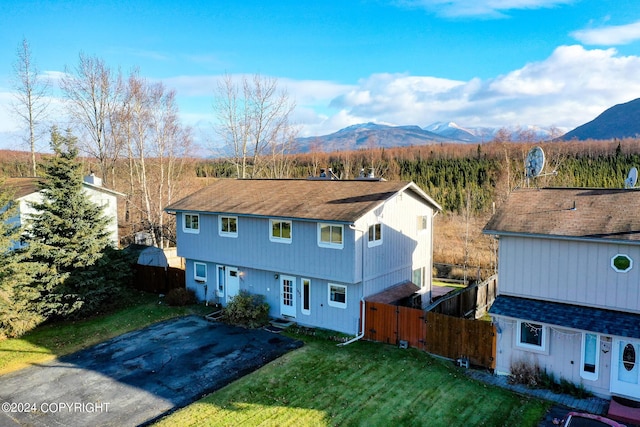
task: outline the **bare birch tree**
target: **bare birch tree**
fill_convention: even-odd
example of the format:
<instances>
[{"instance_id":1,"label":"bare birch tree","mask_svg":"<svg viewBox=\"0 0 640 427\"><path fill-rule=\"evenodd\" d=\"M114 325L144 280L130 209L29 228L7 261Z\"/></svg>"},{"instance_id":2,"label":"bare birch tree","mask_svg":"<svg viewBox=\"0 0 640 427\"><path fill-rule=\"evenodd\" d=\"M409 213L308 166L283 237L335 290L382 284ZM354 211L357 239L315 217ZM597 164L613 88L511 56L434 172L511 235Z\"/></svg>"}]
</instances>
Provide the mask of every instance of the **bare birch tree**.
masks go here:
<instances>
[{"instance_id":1,"label":"bare birch tree","mask_svg":"<svg viewBox=\"0 0 640 427\"><path fill-rule=\"evenodd\" d=\"M280 144L291 132L290 117L295 107L295 103L290 100L286 91L279 89L277 79L255 75L250 79L244 76L239 84L229 75L225 75L218 85L215 92L214 111L217 120L216 131L221 138L236 168L237 176L243 178L259 176L268 164L263 164L263 156L269 153L273 144Z\"/></svg>"},{"instance_id":2,"label":"bare birch tree","mask_svg":"<svg viewBox=\"0 0 640 427\"><path fill-rule=\"evenodd\" d=\"M38 126L46 117L47 108L49 104L48 97L50 87L48 80L41 77L33 60L30 46L26 38L24 38L17 50L17 58L14 64L14 85L16 101L12 106L15 113L28 127L28 142L31 153L31 172L32 176L37 176L36 150L36 135Z\"/></svg>"},{"instance_id":3,"label":"bare birch tree","mask_svg":"<svg viewBox=\"0 0 640 427\"><path fill-rule=\"evenodd\" d=\"M161 83L149 84L135 73L128 78L125 102L121 110L120 133L125 141L129 159L130 173L130 206L138 211L140 222L135 229L148 231L155 246L163 247L167 241L164 207L180 196L177 192L177 186L191 147L191 130L180 125L174 91L168 91Z\"/></svg>"},{"instance_id":4,"label":"bare birch tree","mask_svg":"<svg viewBox=\"0 0 640 427\"><path fill-rule=\"evenodd\" d=\"M122 90L120 78L115 76L111 69L100 58L87 56L80 52L78 65L73 69L65 68L65 75L61 80L60 87L66 97L69 112L76 125L88 135L88 140L78 148L97 159L99 164L101 177L107 183L110 177L113 185L114 180L113 171L120 154L121 148L111 136L109 129Z\"/></svg>"}]
</instances>

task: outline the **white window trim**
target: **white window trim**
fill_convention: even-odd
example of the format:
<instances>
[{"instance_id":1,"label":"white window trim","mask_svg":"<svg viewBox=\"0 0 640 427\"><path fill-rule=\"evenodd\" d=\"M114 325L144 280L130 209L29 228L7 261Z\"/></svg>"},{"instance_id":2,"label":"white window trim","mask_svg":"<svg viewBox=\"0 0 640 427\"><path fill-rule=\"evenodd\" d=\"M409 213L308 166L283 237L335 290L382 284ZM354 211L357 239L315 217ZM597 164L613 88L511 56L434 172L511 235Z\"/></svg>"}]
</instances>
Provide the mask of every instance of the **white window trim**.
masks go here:
<instances>
[{"instance_id":1,"label":"white window trim","mask_svg":"<svg viewBox=\"0 0 640 427\"><path fill-rule=\"evenodd\" d=\"M218 227L219 235L225 237L230 237L237 238L238 236L238 231L239 225L237 216L225 215L219 215L218 218ZM226 232L222 231L222 226L223 218L231 218L235 219L236 223L236 232Z\"/></svg>"},{"instance_id":2,"label":"white window trim","mask_svg":"<svg viewBox=\"0 0 640 427\"><path fill-rule=\"evenodd\" d=\"M598 379L599 373L600 338L600 334L587 333L582 333L581 351L580 374L581 378L594 381ZM584 370L585 360L586 354L585 350L586 338L587 335L595 335L596 337L595 365L595 372L589 372Z\"/></svg>"},{"instance_id":3,"label":"white window trim","mask_svg":"<svg viewBox=\"0 0 640 427\"><path fill-rule=\"evenodd\" d=\"M547 326L534 322L520 321L520 319L517 323L516 346L520 348L547 353L547 347L548 335L549 331ZM521 342L521 332L522 324L541 325L541 334L542 334L540 346Z\"/></svg>"},{"instance_id":4,"label":"white window trim","mask_svg":"<svg viewBox=\"0 0 640 427\"><path fill-rule=\"evenodd\" d=\"M269 237L270 241L280 243L292 243L293 229L293 225L291 220L290 220L269 219ZM272 232L273 230L273 224L274 222L285 223L289 223L290 227L290 231L291 237L289 238L285 238L273 236Z\"/></svg>"},{"instance_id":5,"label":"white window trim","mask_svg":"<svg viewBox=\"0 0 640 427\"><path fill-rule=\"evenodd\" d=\"M338 284L332 283L328 283L327 290L328 288L328 305L332 307L341 308L345 309L346 308L347 308L348 299L347 290L347 286L345 285ZM345 302L344 303L335 301L332 301L331 296L331 288L332 286L336 287L340 287L344 289L345 298Z\"/></svg>"},{"instance_id":6,"label":"white window trim","mask_svg":"<svg viewBox=\"0 0 640 427\"><path fill-rule=\"evenodd\" d=\"M320 247L336 249L343 249L344 245L345 236L344 231L344 227L342 224L322 223L318 223L317 228L317 238L318 246ZM323 242L322 239L322 235L321 231L323 226L338 227L342 228L342 243L338 244L339 243Z\"/></svg>"},{"instance_id":7,"label":"white window trim","mask_svg":"<svg viewBox=\"0 0 640 427\"><path fill-rule=\"evenodd\" d=\"M197 282L202 282L206 283L207 281L207 265L206 263L194 261L193 266L194 276L194 280ZM197 273L198 268L196 267L201 266L199 265L204 266L205 275L203 276L198 276Z\"/></svg>"},{"instance_id":8,"label":"white window trim","mask_svg":"<svg viewBox=\"0 0 640 427\"><path fill-rule=\"evenodd\" d=\"M626 254L619 253L611 257L611 267L614 271L624 273L629 272L633 267L633 260L630 256ZM628 268L624 270L617 268L614 264L614 260L619 257L624 257L628 259L630 263Z\"/></svg>"},{"instance_id":9,"label":"white window trim","mask_svg":"<svg viewBox=\"0 0 640 427\"><path fill-rule=\"evenodd\" d=\"M219 297L224 297L225 291L226 269L226 267L222 265L216 265L216 296ZM220 272L222 272L222 277L220 276Z\"/></svg>"},{"instance_id":10,"label":"white window trim","mask_svg":"<svg viewBox=\"0 0 640 427\"><path fill-rule=\"evenodd\" d=\"M424 232L428 231L429 223L429 219L427 215L418 215L417 220L417 230L420 232Z\"/></svg>"},{"instance_id":11,"label":"white window trim","mask_svg":"<svg viewBox=\"0 0 640 427\"><path fill-rule=\"evenodd\" d=\"M372 224L368 227L367 238L367 244L368 248L377 246L382 245L383 239L384 228L382 223L374 223L376 224ZM378 225L379 227L380 225L380 239L376 240L370 240L372 228L373 228Z\"/></svg>"},{"instance_id":12,"label":"white window trim","mask_svg":"<svg viewBox=\"0 0 640 427\"><path fill-rule=\"evenodd\" d=\"M311 279L301 278L301 303L300 305L301 309L301 313L305 315L310 315L311 313ZM306 309L304 307L305 281L307 284L308 282L308 291L309 307L310 308Z\"/></svg>"},{"instance_id":13,"label":"white window trim","mask_svg":"<svg viewBox=\"0 0 640 427\"><path fill-rule=\"evenodd\" d=\"M183 217L182 226L183 232L188 233L198 234L200 230L200 221L199 214L187 213L183 213ZM197 229L191 228L186 226L186 216L190 216L198 218L197 223L198 221L198 227Z\"/></svg>"}]
</instances>

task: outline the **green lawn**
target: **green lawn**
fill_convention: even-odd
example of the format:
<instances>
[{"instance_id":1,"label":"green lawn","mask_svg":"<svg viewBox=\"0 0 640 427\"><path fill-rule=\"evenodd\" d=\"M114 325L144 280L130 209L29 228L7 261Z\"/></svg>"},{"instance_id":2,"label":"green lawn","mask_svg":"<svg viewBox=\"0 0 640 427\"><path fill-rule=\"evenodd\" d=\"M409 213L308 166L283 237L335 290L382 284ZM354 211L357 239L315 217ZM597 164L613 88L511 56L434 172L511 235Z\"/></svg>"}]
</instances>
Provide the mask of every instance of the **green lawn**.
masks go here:
<instances>
[{"instance_id":1,"label":"green lawn","mask_svg":"<svg viewBox=\"0 0 640 427\"><path fill-rule=\"evenodd\" d=\"M41 326L20 338L0 341L0 375L15 370L37 363L45 362L59 356L71 353L130 331L135 330L160 321L174 317L197 312L205 313L211 311L202 306L182 307L169 307L164 304L160 304L157 296L149 294L139 294L134 297L129 306L112 313L81 321L63 322Z\"/></svg>"},{"instance_id":2,"label":"green lawn","mask_svg":"<svg viewBox=\"0 0 640 427\"><path fill-rule=\"evenodd\" d=\"M434 358L418 350L402 350L390 345L360 341L345 347L337 347L334 342L305 338L305 346L290 353L218 391L160 421L159 426L242 425L287 426L342 425L377 426L406 425L452 426L536 426L545 414L548 404L471 380L449 362Z\"/></svg>"}]
</instances>

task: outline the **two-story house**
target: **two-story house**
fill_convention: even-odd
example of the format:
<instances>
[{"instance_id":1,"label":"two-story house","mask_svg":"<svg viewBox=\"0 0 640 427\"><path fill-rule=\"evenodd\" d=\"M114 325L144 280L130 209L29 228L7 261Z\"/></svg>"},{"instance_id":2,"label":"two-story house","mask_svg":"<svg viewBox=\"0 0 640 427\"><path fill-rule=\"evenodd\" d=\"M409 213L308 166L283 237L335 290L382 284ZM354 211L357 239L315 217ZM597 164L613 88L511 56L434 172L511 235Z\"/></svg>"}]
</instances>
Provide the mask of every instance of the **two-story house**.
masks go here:
<instances>
[{"instance_id":1,"label":"two-story house","mask_svg":"<svg viewBox=\"0 0 640 427\"><path fill-rule=\"evenodd\" d=\"M92 174L84 177L83 182L83 191L92 202L103 207L104 215L111 219L108 228L110 235L110 239L116 249L119 245L117 211L117 198L125 195L102 186L102 180ZM41 203L43 200L43 194L39 186L39 178L31 177L26 177L22 178L6 178L4 186L14 193L14 198L18 206L18 213L11 221L20 225L25 225L29 217L35 213L34 209L31 206L32 203Z\"/></svg>"},{"instance_id":2,"label":"two-story house","mask_svg":"<svg viewBox=\"0 0 640 427\"><path fill-rule=\"evenodd\" d=\"M513 364L524 363L538 366L558 379L562 378L583 386L595 394L605 397L619 395L640 401L640 190L632 189L551 188L547 189L523 189L512 192L504 205L490 220L483 231L499 239L498 297L490 310L498 335L497 344L496 371L500 374L510 374Z\"/></svg>"},{"instance_id":3,"label":"two-story house","mask_svg":"<svg viewBox=\"0 0 640 427\"><path fill-rule=\"evenodd\" d=\"M263 295L270 306L270 317L292 319L301 325L324 328L351 334L359 332L361 302L366 297L403 282L414 281L429 303L431 282L433 216L442 208L414 183L373 180L267 180L222 179L165 208L176 215L177 239L177 254L186 260L186 287L195 290L198 299L226 304L241 290Z\"/></svg>"}]
</instances>

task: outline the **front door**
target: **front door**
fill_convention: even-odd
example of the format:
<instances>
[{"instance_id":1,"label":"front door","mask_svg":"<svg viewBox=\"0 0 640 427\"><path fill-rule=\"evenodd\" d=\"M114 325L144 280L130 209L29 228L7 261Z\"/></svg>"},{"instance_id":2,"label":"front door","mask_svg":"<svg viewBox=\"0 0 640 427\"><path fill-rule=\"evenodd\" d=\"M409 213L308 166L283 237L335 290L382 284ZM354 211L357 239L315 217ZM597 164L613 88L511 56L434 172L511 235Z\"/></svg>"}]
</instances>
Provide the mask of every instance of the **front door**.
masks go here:
<instances>
[{"instance_id":1,"label":"front door","mask_svg":"<svg viewBox=\"0 0 640 427\"><path fill-rule=\"evenodd\" d=\"M612 360L611 392L629 397L635 399L640 399L640 341L627 339L613 339Z\"/></svg>"},{"instance_id":2,"label":"front door","mask_svg":"<svg viewBox=\"0 0 640 427\"><path fill-rule=\"evenodd\" d=\"M226 302L229 303L231 299L239 293L239 278L238 269L233 267L225 267L226 274L225 272L226 296Z\"/></svg>"},{"instance_id":3,"label":"front door","mask_svg":"<svg viewBox=\"0 0 640 427\"><path fill-rule=\"evenodd\" d=\"M295 302L296 286L296 281L295 277L285 276L280 276L280 281L281 312L282 317L283 316L296 318L296 306Z\"/></svg>"}]
</instances>

